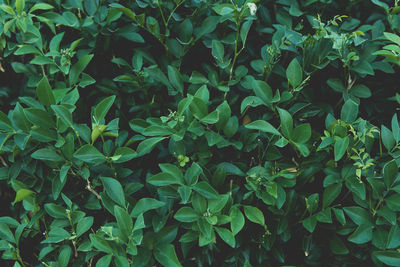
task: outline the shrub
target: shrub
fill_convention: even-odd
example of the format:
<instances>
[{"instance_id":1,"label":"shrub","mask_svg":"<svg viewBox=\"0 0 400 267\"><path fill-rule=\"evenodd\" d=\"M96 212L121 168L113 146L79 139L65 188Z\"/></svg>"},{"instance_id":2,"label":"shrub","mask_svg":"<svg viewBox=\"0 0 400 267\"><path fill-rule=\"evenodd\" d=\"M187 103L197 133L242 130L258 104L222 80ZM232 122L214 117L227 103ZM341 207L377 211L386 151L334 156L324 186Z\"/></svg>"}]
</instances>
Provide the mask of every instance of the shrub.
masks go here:
<instances>
[{"instance_id":1,"label":"shrub","mask_svg":"<svg viewBox=\"0 0 400 267\"><path fill-rule=\"evenodd\" d=\"M4 266L271 266L358 266L362 264L381 266L400 266L400 231L398 219L400 208L400 128L396 111L400 102L396 71L400 62L400 19L398 1L286 0L269 1L143 0L130 1L70 0L27 1L21 0L0 0L0 105L0 198L0 249Z\"/></svg>"}]
</instances>

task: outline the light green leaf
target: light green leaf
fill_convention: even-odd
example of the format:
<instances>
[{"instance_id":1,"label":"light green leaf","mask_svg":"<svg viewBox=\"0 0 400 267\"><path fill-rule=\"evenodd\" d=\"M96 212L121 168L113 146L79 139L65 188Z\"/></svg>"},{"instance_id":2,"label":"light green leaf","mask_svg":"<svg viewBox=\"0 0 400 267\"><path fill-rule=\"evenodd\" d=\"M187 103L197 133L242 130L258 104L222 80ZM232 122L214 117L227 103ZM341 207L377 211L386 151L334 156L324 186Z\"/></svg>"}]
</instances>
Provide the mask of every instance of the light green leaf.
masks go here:
<instances>
[{"instance_id":1,"label":"light green leaf","mask_svg":"<svg viewBox=\"0 0 400 267\"><path fill-rule=\"evenodd\" d=\"M268 122L263 120L257 120L245 125L246 128L251 129L258 130L269 133L277 135L281 135L279 131L273 126Z\"/></svg>"}]
</instances>

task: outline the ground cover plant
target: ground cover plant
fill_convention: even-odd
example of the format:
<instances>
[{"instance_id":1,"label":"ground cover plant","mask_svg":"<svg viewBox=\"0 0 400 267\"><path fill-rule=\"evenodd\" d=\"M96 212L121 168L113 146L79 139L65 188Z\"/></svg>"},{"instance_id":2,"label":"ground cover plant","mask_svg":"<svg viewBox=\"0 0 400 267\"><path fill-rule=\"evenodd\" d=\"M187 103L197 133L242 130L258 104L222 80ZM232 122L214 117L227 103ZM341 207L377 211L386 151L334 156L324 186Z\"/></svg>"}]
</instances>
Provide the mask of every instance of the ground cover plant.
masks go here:
<instances>
[{"instance_id":1,"label":"ground cover plant","mask_svg":"<svg viewBox=\"0 0 400 267\"><path fill-rule=\"evenodd\" d=\"M400 10L399 1L369 0L214 0L82 0L0 0L0 249L2 266L247 266L400 266L400 174L400 131L399 120Z\"/></svg>"}]
</instances>

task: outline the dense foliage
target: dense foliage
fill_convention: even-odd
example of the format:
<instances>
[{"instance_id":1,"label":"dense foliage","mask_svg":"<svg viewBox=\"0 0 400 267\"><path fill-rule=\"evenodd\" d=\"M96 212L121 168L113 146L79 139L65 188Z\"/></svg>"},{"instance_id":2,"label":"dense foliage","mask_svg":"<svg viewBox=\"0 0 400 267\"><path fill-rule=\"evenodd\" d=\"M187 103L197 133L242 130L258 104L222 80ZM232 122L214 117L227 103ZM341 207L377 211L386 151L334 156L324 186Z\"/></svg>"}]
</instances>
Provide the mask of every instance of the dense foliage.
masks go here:
<instances>
[{"instance_id":1,"label":"dense foliage","mask_svg":"<svg viewBox=\"0 0 400 267\"><path fill-rule=\"evenodd\" d=\"M359 266L363 264L381 266L400 266L400 174L400 128L396 111L400 103L398 67L400 63L400 0L215 0L128 0L0 0L0 236L2 266L266 266Z\"/></svg>"}]
</instances>

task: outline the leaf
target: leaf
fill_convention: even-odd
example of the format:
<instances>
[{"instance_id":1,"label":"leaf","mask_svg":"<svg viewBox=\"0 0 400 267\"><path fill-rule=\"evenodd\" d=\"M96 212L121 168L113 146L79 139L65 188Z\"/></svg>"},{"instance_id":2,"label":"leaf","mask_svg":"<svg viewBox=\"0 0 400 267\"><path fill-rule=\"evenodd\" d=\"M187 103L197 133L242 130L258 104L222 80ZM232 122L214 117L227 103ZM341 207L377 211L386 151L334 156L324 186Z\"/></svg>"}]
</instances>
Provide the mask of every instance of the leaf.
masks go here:
<instances>
[{"instance_id":1,"label":"leaf","mask_svg":"<svg viewBox=\"0 0 400 267\"><path fill-rule=\"evenodd\" d=\"M110 255L106 255L100 258L96 263L96 267L109 267L111 262L112 258L113 255L109 254Z\"/></svg>"},{"instance_id":2,"label":"leaf","mask_svg":"<svg viewBox=\"0 0 400 267\"><path fill-rule=\"evenodd\" d=\"M10 229L8 225L4 223L0 222L0 239L10 241L8 242L15 243L15 239L13 234Z\"/></svg>"},{"instance_id":3,"label":"leaf","mask_svg":"<svg viewBox=\"0 0 400 267\"><path fill-rule=\"evenodd\" d=\"M257 97L262 100L265 105L271 104L273 96L271 87L265 82L263 81L257 80L253 80L252 83L253 90Z\"/></svg>"},{"instance_id":4,"label":"leaf","mask_svg":"<svg viewBox=\"0 0 400 267\"><path fill-rule=\"evenodd\" d=\"M14 203L14 204L23 200L27 197L35 193L35 192L28 189L22 189L24 188L17 190L16 196L13 203Z\"/></svg>"},{"instance_id":5,"label":"leaf","mask_svg":"<svg viewBox=\"0 0 400 267\"><path fill-rule=\"evenodd\" d=\"M36 93L38 97L39 100L43 105L48 106L52 105L56 103L55 100L51 87L47 78L48 77L43 77L39 82L36 88Z\"/></svg>"},{"instance_id":6,"label":"leaf","mask_svg":"<svg viewBox=\"0 0 400 267\"><path fill-rule=\"evenodd\" d=\"M182 76L176 68L170 65L168 67L168 78L172 85L179 93L183 94L184 88L183 80Z\"/></svg>"},{"instance_id":7,"label":"leaf","mask_svg":"<svg viewBox=\"0 0 400 267\"><path fill-rule=\"evenodd\" d=\"M322 203L323 209L324 209L328 207L339 195L341 191L342 187L342 183L337 183L329 186L324 190L323 197L323 205Z\"/></svg>"},{"instance_id":8,"label":"leaf","mask_svg":"<svg viewBox=\"0 0 400 267\"><path fill-rule=\"evenodd\" d=\"M105 117L115 100L116 96L114 95L112 96L110 96L104 99L99 103L96 105L94 113L96 119L99 124Z\"/></svg>"},{"instance_id":9,"label":"leaf","mask_svg":"<svg viewBox=\"0 0 400 267\"><path fill-rule=\"evenodd\" d=\"M262 226L266 225L265 224L265 221L263 213L257 207L249 206L244 206L244 212L246 216L249 220Z\"/></svg>"},{"instance_id":10,"label":"leaf","mask_svg":"<svg viewBox=\"0 0 400 267\"><path fill-rule=\"evenodd\" d=\"M224 47L222 43L218 40L214 39L213 41L212 39L212 56L219 61L223 62L224 56Z\"/></svg>"},{"instance_id":11,"label":"leaf","mask_svg":"<svg viewBox=\"0 0 400 267\"><path fill-rule=\"evenodd\" d=\"M291 114L287 111L283 109L277 108L281 121L281 126L283 135L288 138L291 139L292 134L293 130L293 120Z\"/></svg>"},{"instance_id":12,"label":"leaf","mask_svg":"<svg viewBox=\"0 0 400 267\"><path fill-rule=\"evenodd\" d=\"M343 106L341 110L341 117L340 115L341 120L345 121L346 122L351 123L355 121L358 115L358 104L353 101L354 100L348 99Z\"/></svg>"},{"instance_id":13,"label":"leaf","mask_svg":"<svg viewBox=\"0 0 400 267\"><path fill-rule=\"evenodd\" d=\"M220 18L217 16L209 16L205 18L205 19L202 23L202 24L199 29L195 31L196 39L196 40L200 39L203 35L213 32L216 28L219 22Z\"/></svg>"},{"instance_id":14,"label":"leaf","mask_svg":"<svg viewBox=\"0 0 400 267\"><path fill-rule=\"evenodd\" d=\"M243 215L241 211L236 207L232 207L231 212L230 210L231 224L231 228L233 235L235 235L241 231L245 224L245 220Z\"/></svg>"},{"instance_id":15,"label":"leaf","mask_svg":"<svg viewBox=\"0 0 400 267\"><path fill-rule=\"evenodd\" d=\"M73 126L72 115L71 111L66 108L65 106L61 105L51 105L51 107L53 110L57 115L67 126L71 127Z\"/></svg>"},{"instance_id":16,"label":"leaf","mask_svg":"<svg viewBox=\"0 0 400 267\"><path fill-rule=\"evenodd\" d=\"M390 188L394 181L394 178L397 176L398 172L398 167L395 160L392 160L384 165L383 170L383 176L384 182L387 188Z\"/></svg>"},{"instance_id":17,"label":"leaf","mask_svg":"<svg viewBox=\"0 0 400 267\"><path fill-rule=\"evenodd\" d=\"M302 80L302 68L297 59L295 57L290 63L288 66L288 68L286 70L286 75L289 82L291 84L293 88L295 88L301 84Z\"/></svg>"},{"instance_id":18,"label":"leaf","mask_svg":"<svg viewBox=\"0 0 400 267\"><path fill-rule=\"evenodd\" d=\"M387 265L392 266L400 266L400 252L387 250L388 251L374 251L372 254L372 256L377 258L378 260Z\"/></svg>"},{"instance_id":19,"label":"leaf","mask_svg":"<svg viewBox=\"0 0 400 267\"><path fill-rule=\"evenodd\" d=\"M26 116L26 117L32 124L37 125L44 128L55 128L56 125L52 117L49 113L44 111L40 109L32 108L27 108L23 110Z\"/></svg>"},{"instance_id":20,"label":"leaf","mask_svg":"<svg viewBox=\"0 0 400 267\"><path fill-rule=\"evenodd\" d=\"M81 147L74 153L74 157L87 163L98 165L105 162L106 161L106 157L92 145L86 144Z\"/></svg>"},{"instance_id":21,"label":"leaf","mask_svg":"<svg viewBox=\"0 0 400 267\"><path fill-rule=\"evenodd\" d=\"M344 212L348 215L353 222L358 225L364 224L368 224L370 221L370 213L361 207L353 206L351 207L345 207L343 208Z\"/></svg>"},{"instance_id":22,"label":"leaf","mask_svg":"<svg viewBox=\"0 0 400 267\"><path fill-rule=\"evenodd\" d=\"M76 236L78 237L85 233L86 232L92 227L94 220L94 218L90 216L79 220L76 227Z\"/></svg>"},{"instance_id":23,"label":"leaf","mask_svg":"<svg viewBox=\"0 0 400 267\"><path fill-rule=\"evenodd\" d=\"M393 134L388 128L383 125L382 124L381 131L381 138L383 143L385 147L388 151L392 151L391 150L394 146L396 142L394 138Z\"/></svg>"},{"instance_id":24,"label":"leaf","mask_svg":"<svg viewBox=\"0 0 400 267\"><path fill-rule=\"evenodd\" d=\"M296 127L293 132L293 141L297 143L302 144L306 143L311 137L311 126L309 123L305 123Z\"/></svg>"},{"instance_id":25,"label":"leaf","mask_svg":"<svg viewBox=\"0 0 400 267\"><path fill-rule=\"evenodd\" d=\"M170 244L164 244L156 247L154 251L154 256L157 261L164 266L171 267L181 267L182 265L180 264L176 254L174 245Z\"/></svg>"},{"instance_id":26,"label":"leaf","mask_svg":"<svg viewBox=\"0 0 400 267\"><path fill-rule=\"evenodd\" d=\"M263 120L257 120L245 125L245 127L249 129L253 129L258 130L276 135L281 135L279 131L273 126L268 122Z\"/></svg>"},{"instance_id":27,"label":"leaf","mask_svg":"<svg viewBox=\"0 0 400 267\"><path fill-rule=\"evenodd\" d=\"M17 11L18 14L21 14L24 9L25 5L25 0L16 0L15 3L15 7Z\"/></svg>"},{"instance_id":28,"label":"leaf","mask_svg":"<svg viewBox=\"0 0 400 267\"><path fill-rule=\"evenodd\" d=\"M392 118L391 124L393 135L393 136L396 142L399 142L400 140L400 127L398 121L397 114L393 114L395 115Z\"/></svg>"},{"instance_id":29,"label":"leaf","mask_svg":"<svg viewBox=\"0 0 400 267\"><path fill-rule=\"evenodd\" d=\"M194 190L203 196L208 199L217 199L218 197L218 193L211 185L204 181L201 181L193 186L192 189Z\"/></svg>"},{"instance_id":30,"label":"leaf","mask_svg":"<svg viewBox=\"0 0 400 267\"><path fill-rule=\"evenodd\" d=\"M243 46L243 48L246 42L249 31L253 21L251 20L246 20L242 25L240 32L240 36L242 41Z\"/></svg>"},{"instance_id":31,"label":"leaf","mask_svg":"<svg viewBox=\"0 0 400 267\"><path fill-rule=\"evenodd\" d=\"M335 161L338 161L343 157L347 150L349 143L349 137L347 136L345 137L340 139L335 142L334 149L334 155Z\"/></svg>"},{"instance_id":32,"label":"leaf","mask_svg":"<svg viewBox=\"0 0 400 267\"><path fill-rule=\"evenodd\" d=\"M102 177L100 178L103 183L103 185L107 194L110 198L124 208L125 204L125 197L123 189L120 183L120 182L113 178L106 177Z\"/></svg>"},{"instance_id":33,"label":"leaf","mask_svg":"<svg viewBox=\"0 0 400 267\"><path fill-rule=\"evenodd\" d=\"M372 240L372 230L373 226L371 225L365 225L363 224L359 226L348 238L349 241L358 244L363 244L368 242Z\"/></svg>"},{"instance_id":34,"label":"leaf","mask_svg":"<svg viewBox=\"0 0 400 267\"><path fill-rule=\"evenodd\" d=\"M154 138L149 138L141 142L138 146L136 151L138 154L138 156L142 156L146 154L151 152L156 145L157 144L163 140L167 138L165 137L152 137Z\"/></svg>"},{"instance_id":35,"label":"leaf","mask_svg":"<svg viewBox=\"0 0 400 267\"><path fill-rule=\"evenodd\" d=\"M394 43L395 43L400 46L400 37L397 35L392 33L386 32L383 33L383 34L386 38Z\"/></svg>"},{"instance_id":36,"label":"leaf","mask_svg":"<svg viewBox=\"0 0 400 267\"><path fill-rule=\"evenodd\" d=\"M74 85L78 80L80 75L90 62L92 59L94 55L93 54L91 55L86 55L80 58L71 68L69 75L69 80L70 86Z\"/></svg>"},{"instance_id":37,"label":"leaf","mask_svg":"<svg viewBox=\"0 0 400 267\"><path fill-rule=\"evenodd\" d=\"M151 198L141 198L136 204L134 208L131 213L131 216L136 218L137 217L141 214L142 214L150 210L156 209L161 207L165 206L165 202L162 202L158 200Z\"/></svg>"},{"instance_id":38,"label":"leaf","mask_svg":"<svg viewBox=\"0 0 400 267\"><path fill-rule=\"evenodd\" d=\"M179 178L179 177L174 176L169 173L165 172L161 172L147 179L147 183L149 183L155 186L165 186L175 184L182 184L182 182Z\"/></svg>"},{"instance_id":39,"label":"leaf","mask_svg":"<svg viewBox=\"0 0 400 267\"><path fill-rule=\"evenodd\" d=\"M114 214L116 218L118 227L121 233L122 240L127 243L132 232L133 228L133 222L131 217L126 210L118 206L114 206Z\"/></svg>"},{"instance_id":40,"label":"leaf","mask_svg":"<svg viewBox=\"0 0 400 267\"><path fill-rule=\"evenodd\" d=\"M235 238L233 234L228 229L220 227L216 227L215 229L216 231L223 241L233 248L235 248Z\"/></svg>"},{"instance_id":41,"label":"leaf","mask_svg":"<svg viewBox=\"0 0 400 267\"><path fill-rule=\"evenodd\" d=\"M200 216L199 215L193 208L189 207L182 207L175 213L174 218L179 221L188 223L190 222L194 222L198 220Z\"/></svg>"},{"instance_id":42,"label":"leaf","mask_svg":"<svg viewBox=\"0 0 400 267\"><path fill-rule=\"evenodd\" d=\"M32 153L31 157L35 159L42 160L50 161L59 162L65 161L65 159L54 151L53 149L47 148L42 148Z\"/></svg>"}]
</instances>

